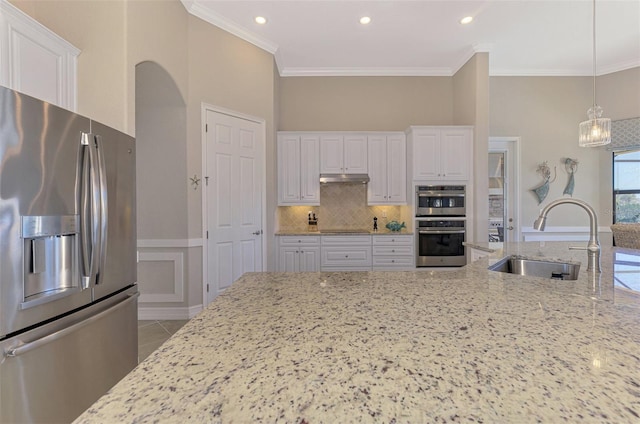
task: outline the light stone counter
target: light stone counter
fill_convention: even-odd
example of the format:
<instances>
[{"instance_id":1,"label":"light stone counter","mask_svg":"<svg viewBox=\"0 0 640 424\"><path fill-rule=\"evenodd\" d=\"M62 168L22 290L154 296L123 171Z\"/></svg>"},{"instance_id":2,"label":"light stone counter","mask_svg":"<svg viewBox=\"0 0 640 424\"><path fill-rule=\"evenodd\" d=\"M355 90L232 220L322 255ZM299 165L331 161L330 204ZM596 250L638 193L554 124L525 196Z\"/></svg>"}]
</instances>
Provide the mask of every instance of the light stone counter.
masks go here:
<instances>
[{"instance_id":1,"label":"light stone counter","mask_svg":"<svg viewBox=\"0 0 640 424\"><path fill-rule=\"evenodd\" d=\"M439 422L542 423L571 422L619 423L640 422L640 300L631 293L613 287L613 261L635 263L636 281L640 251L605 249L602 260L604 272L597 277L581 268L579 280L573 282L515 276L486 270L488 265L508 253L576 260L586 264L586 252L568 251L566 243L521 244L506 247L465 267L452 271L299 273L258 273L245 275L148 358L76 421L80 423L184 422L203 423L334 423L363 422L432 423Z\"/></svg>"}]
</instances>

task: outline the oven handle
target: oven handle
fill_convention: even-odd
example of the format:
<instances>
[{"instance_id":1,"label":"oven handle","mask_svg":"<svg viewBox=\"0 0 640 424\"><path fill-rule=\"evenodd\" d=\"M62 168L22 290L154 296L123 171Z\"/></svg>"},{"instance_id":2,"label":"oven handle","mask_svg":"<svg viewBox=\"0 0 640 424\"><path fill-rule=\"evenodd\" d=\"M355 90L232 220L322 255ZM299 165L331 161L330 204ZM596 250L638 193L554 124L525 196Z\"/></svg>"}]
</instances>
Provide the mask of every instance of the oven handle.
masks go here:
<instances>
[{"instance_id":1,"label":"oven handle","mask_svg":"<svg viewBox=\"0 0 640 424\"><path fill-rule=\"evenodd\" d=\"M457 193L437 192L419 192L417 197L465 197L465 193Z\"/></svg>"},{"instance_id":2,"label":"oven handle","mask_svg":"<svg viewBox=\"0 0 640 424\"><path fill-rule=\"evenodd\" d=\"M466 230L419 230L418 234L464 234Z\"/></svg>"}]
</instances>

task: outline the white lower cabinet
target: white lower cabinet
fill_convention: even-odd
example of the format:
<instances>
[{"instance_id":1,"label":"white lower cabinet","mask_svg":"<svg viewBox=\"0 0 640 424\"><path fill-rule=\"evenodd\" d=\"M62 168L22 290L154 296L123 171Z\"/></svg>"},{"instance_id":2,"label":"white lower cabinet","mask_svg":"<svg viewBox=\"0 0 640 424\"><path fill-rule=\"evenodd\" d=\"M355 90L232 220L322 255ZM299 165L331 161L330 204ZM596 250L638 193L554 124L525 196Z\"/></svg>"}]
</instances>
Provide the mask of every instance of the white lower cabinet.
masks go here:
<instances>
[{"instance_id":1,"label":"white lower cabinet","mask_svg":"<svg viewBox=\"0 0 640 424\"><path fill-rule=\"evenodd\" d=\"M356 235L352 236L334 235L323 235L321 238L321 271L370 271L372 266L372 247L370 235Z\"/></svg>"},{"instance_id":2,"label":"white lower cabinet","mask_svg":"<svg viewBox=\"0 0 640 424\"><path fill-rule=\"evenodd\" d=\"M474 262L486 256L490 255L490 253L486 251L478 249L477 249L467 246L467 247L469 254L469 258L470 263Z\"/></svg>"},{"instance_id":3,"label":"white lower cabinet","mask_svg":"<svg viewBox=\"0 0 640 424\"><path fill-rule=\"evenodd\" d=\"M373 259L372 268L374 271L379 270L409 270L415 269L414 256L414 239L413 235L374 235L372 240L373 244Z\"/></svg>"},{"instance_id":4,"label":"white lower cabinet","mask_svg":"<svg viewBox=\"0 0 640 424\"><path fill-rule=\"evenodd\" d=\"M347 271L394 270L398 271L415 269L414 249L414 240L413 235L389 235L315 235L277 236L278 242L278 271L283 272Z\"/></svg>"},{"instance_id":5,"label":"white lower cabinet","mask_svg":"<svg viewBox=\"0 0 640 424\"><path fill-rule=\"evenodd\" d=\"M302 236L278 236L278 271L285 272L315 272L320 271L320 236Z\"/></svg>"}]
</instances>

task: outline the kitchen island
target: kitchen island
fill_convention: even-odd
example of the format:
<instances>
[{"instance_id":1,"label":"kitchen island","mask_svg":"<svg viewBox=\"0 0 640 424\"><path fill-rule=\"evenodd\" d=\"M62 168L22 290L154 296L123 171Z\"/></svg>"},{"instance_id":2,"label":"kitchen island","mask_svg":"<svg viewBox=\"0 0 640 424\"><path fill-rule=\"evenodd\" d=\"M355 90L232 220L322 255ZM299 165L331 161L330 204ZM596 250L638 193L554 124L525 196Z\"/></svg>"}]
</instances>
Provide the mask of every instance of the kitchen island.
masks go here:
<instances>
[{"instance_id":1,"label":"kitchen island","mask_svg":"<svg viewBox=\"0 0 640 424\"><path fill-rule=\"evenodd\" d=\"M508 254L579 261L586 265L586 252L569 251L566 243L507 244L503 249L486 249L489 255L465 267L446 271L297 273L247 273L75 421L79 423L134 422L289 422L293 423L374 422L444 422L455 421L496 422L638 422L640 418L640 298L631 290L614 288L613 275L625 270L625 281L639 277L640 251L604 247L601 274L587 273L584 265L577 281L563 281L514 275L486 270L489 265Z\"/></svg>"}]
</instances>

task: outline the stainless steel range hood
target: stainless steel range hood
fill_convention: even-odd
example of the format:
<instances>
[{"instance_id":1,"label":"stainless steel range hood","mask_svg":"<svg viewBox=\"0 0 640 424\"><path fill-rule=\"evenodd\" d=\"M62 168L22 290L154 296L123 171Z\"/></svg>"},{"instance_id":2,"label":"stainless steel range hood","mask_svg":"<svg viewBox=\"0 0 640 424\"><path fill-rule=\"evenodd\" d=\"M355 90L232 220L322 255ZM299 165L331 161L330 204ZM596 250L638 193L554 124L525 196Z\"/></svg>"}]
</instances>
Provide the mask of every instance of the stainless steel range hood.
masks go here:
<instances>
[{"instance_id":1,"label":"stainless steel range hood","mask_svg":"<svg viewBox=\"0 0 640 424\"><path fill-rule=\"evenodd\" d=\"M335 183L365 184L366 184L371 180L367 174L320 174L320 184Z\"/></svg>"}]
</instances>

